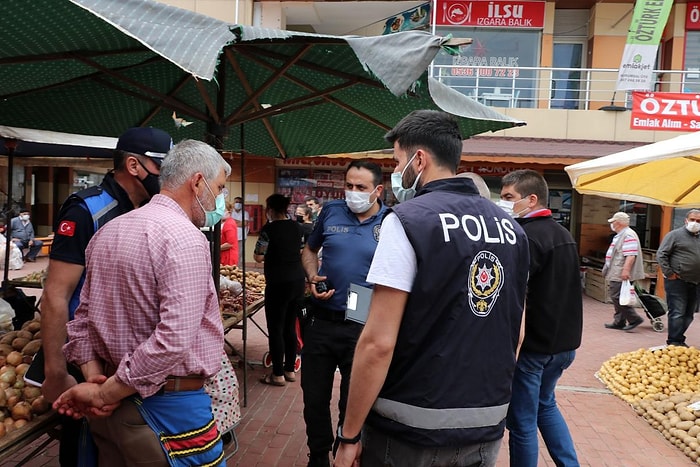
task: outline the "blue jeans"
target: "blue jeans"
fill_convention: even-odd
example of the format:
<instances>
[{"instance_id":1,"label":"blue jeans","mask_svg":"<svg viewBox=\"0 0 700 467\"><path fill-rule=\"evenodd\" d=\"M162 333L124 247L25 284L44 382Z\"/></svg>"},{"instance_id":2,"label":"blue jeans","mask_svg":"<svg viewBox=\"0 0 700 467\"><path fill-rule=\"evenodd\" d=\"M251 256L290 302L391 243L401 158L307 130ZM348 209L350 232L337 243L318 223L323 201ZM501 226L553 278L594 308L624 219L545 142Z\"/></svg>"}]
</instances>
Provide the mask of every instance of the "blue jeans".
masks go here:
<instances>
[{"instance_id":1,"label":"blue jeans","mask_svg":"<svg viewBox=\"0 0 700 467\"><path fill-rule=\"evenodd\" d=\"M401 441L391 437L371 427L364 425L362 435L362 446L361 463L362 467L402 467L406 466L417 467L455 466L462 467L490 467L495 466L500 448L501 439L459 447L427 447Z\"/></svg>"},{"instance_id":2,"label":"blue jeans","mask_svg":"<svg viewBox=\"0 0 700 467\"><path fill-rule=\"evenodd\" d=\"M24 248L28 248L29 250L26 257L30 259L36 259L37 255L40 253L44 243L40 240L34 240L32 246L29 245L29 240L20 240L15 242L15 243L22 253Z\"/></svg>"},{"instance_id":3,"label":"blue jeans","mask_svg":"<svg viewBox=\"0 0 700 467\"><path fill-rule=\"evenodd\" d=\"M512 396L507 417L507 426L509 434L510 465L520 467L536 467L538 463L538 440L537 433L539 429L550 455L557 466L579 466L576 451L567 425L557 406L555 398L555 387L564 370L571 365L575 357L575 351L571 350L552 355L534 353L521 351L515 371L512 388Z\"/></svg>"},{"instance_id":4,"label":"blue jeans","mask_svg":"<svg viewBox=\"0 0 700 467\"><path fill-rule=\"evenodd\" d=\"M699 285L684 281L680 279L674 280L664 280L664 287L668 308L668 335L667 344L685 344L685 333L693 321L694 315L698 308L698 296L700 289Z\"/></svg>"}]
</instances>

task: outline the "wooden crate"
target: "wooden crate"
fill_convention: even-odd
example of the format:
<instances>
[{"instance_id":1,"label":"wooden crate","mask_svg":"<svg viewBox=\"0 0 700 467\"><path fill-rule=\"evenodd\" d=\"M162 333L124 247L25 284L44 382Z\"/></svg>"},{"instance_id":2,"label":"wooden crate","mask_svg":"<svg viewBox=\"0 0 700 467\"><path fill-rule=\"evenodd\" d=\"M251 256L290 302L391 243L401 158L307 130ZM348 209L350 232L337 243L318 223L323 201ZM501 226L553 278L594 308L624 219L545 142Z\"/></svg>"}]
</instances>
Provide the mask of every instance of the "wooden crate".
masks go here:
<instances>
[{"instance_id":1,"label":"wooden crate","mask_svg":"<svg viewBox=\"0 0 700 467\"><path fill-rule=\"evenodd\" d=\"M604 303L612 303L609 297L608 284L604 278L601 270L593 268L587 268L585 275L585 294L595 299Z\"/></svg>"}]
</instances>

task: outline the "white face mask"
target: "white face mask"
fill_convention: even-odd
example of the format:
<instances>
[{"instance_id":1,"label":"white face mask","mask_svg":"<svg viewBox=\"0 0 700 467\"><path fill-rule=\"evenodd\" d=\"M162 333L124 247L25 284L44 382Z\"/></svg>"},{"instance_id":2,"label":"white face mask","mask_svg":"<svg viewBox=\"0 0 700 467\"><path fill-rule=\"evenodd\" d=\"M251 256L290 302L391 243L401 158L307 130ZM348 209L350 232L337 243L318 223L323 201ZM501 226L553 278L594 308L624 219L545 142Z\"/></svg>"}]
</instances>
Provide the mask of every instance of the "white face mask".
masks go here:
<instances>
[{"instance_id":1,"label":"white face mask","mask_svg":"<svg viewBox=\"0 0 700 467\"><path fill-rule=\"evenodd\" d=\"M28 215L23 215L19 216L20 218L20 220L24 221L28 221L30 218L30 216Z\"/></svg>"},{"instance_id":2,"label":"white face mask","mask_svg":"<svg viewBox=\"0 0 700 467\"><path fill-rule=\"evenodd\" d=\"M506 213L512 217L514 217L514 213L513 208L516 202L504 200L498 200L496 204L503 209Z\"/></svg>"},{"instance_id":3,"label":"white face mask","mask_svg":"<svg viewBox=\"0 0 700 467\"><path fill-rule=\"evenodd\" d=\"M371 195L375 192L377 188L375 188L371 193L345 190L346 203L348 207L353 213L360 214L364 213L370 209L372 205L376 202L376 198L374 201L370 201Z\"/></svg>"},{"instance_id":4,"label":"white face mask","mask_svg":"<svg viewBox=\"0 0 700 467\"><path fill-rule=\"evenodd\" d=\"M415 197L416 193L416 188L423 171L419 172L413 184L410 188L403 188L403 176L405 172L415 158L417 153L414 154L401 172L395 172L391 174L391 179L392 191L399 203L406 201Z\"/></svg>"},{"instance_id":5,"label":"white face mask","mask_svg":"<svg viewBox=\"0 0 700 467\"><path fill-rule=\"evenodd\" d=\"M516 201L499 200L496 204L504 210L508 214L513 218L518 218L528 209L526 208L517 212L514 211L515 205L523 199Z\"/></svg>"},{"instance_id":6,"label":"white face mask","mask_svg":"<svg viewBox=\"0 0 700 467\"><path fill-rule=\"evenodd\" d=\"M609 225L611 230L614 232L616 232L614 225L614 223L610 223Z\"/></svg>"},{"instance_id":7,"label":"white face mask","mask_svg":"<svg viewBox=\"0 0 700 467\"><path fill-rule=\"evenodd\" d=\"M238 211L240 211L242 208L242 204L240 203L234 203L234 209Z\"/></svg>"},{"instance_id":8,"label":"white face mask","mask_svg":"<svg viewBox=\"0 0 700 467\"><path fill-rule=\"evenodd\" d=\"M685 227L688 231L692 233L696 233L700 232L700 222L692 221L688 221Z\"/></svg>"}]
</instances>

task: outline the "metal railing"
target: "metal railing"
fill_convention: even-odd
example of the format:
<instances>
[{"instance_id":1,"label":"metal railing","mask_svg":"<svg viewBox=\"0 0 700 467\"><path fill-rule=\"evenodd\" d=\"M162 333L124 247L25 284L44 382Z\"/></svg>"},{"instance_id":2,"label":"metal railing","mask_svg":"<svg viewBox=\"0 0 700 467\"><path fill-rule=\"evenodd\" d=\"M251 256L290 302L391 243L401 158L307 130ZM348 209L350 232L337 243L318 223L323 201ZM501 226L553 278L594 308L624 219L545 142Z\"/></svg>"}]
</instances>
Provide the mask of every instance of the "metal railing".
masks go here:
<instances>
[{"instance_id":1,"label":"metal railing","mask_svg":"<svg viewBox=\"0 0 700 467\"><path fill-rule=\"evenodd\" d=\"M433 77L464 94L485 104L496 107L521 108L592 110L608 107L618 110L631 109L631 91L615 91L618 73L618 69L528 67L506 68L483 66L433 65L432 72ZM700 92L700 71L654 70L654 90L666 92Z\"/></svg>"}]
</instances>

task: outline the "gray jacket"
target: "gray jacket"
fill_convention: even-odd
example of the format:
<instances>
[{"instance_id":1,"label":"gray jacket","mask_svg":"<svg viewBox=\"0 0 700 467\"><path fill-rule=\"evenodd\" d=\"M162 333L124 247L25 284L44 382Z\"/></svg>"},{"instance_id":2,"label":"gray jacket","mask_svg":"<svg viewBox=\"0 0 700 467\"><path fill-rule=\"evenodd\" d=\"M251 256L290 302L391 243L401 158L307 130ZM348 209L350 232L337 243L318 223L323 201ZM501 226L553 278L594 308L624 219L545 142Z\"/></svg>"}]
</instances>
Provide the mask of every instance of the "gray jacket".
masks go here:
<instances>
[{"instance_id":1,"label":"gray jacket","mask_svg":"<svg viewBox=\"0 0 700 467\"><path fill-rule=\"evenodd\" d=\"M17 238L25 242L29 242L30 240L34 240L35 236L34 230L31 221L25 225L18 216L11 219L11 238Z\"/></svg>"},{"instance_id":2,"label":"gray jacket","mask_svg":"<svg viewBox=\"0 0 700 467\"><path fill-rule=\"evenodd\" d=\"M657 252L657 260L665 278L675 272L683 281L696 284L700 283L700 235L690 233L684 226L673 230L665 236Z\"/></svg>"}]
</instances>

